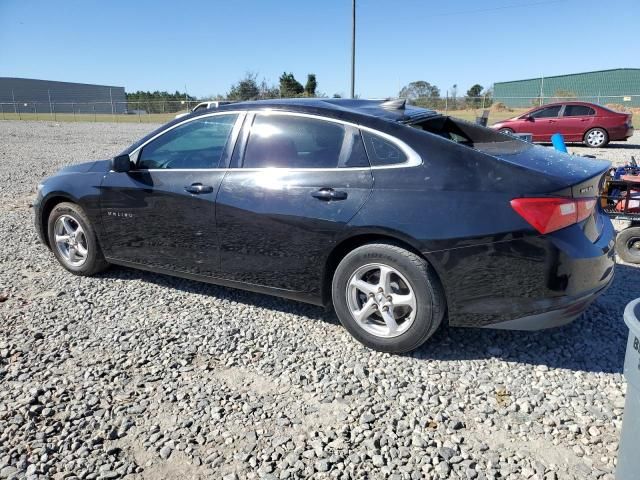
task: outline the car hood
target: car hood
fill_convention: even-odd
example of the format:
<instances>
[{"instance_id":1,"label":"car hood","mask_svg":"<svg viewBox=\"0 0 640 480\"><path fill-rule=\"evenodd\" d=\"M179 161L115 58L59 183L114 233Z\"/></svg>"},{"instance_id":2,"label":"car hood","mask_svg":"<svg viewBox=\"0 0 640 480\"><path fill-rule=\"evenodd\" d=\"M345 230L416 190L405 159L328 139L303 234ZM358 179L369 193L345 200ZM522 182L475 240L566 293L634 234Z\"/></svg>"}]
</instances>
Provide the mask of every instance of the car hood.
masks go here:
<instances>
[{"instance_id":1,"label":"car hood","mask_svg":"<svg viewBox=\"0 0 640 480\"><path fill-rule=\"evenodd\" d=\"M76 164L70 165L63 168L56 173L60 174L82 173L93 172L108 172L111 167L111 159L103 160L92 161Z\"/></svg>"}]
</instances>

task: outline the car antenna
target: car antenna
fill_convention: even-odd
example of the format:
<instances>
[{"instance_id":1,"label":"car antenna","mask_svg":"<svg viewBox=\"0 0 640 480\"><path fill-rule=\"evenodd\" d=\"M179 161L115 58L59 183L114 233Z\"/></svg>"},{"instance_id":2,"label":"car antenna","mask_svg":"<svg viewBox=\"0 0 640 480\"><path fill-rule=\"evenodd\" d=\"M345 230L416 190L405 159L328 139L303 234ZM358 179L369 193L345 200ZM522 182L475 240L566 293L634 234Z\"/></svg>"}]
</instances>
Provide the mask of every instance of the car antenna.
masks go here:
<instances>
[{"instance_id":1,"label":"car antenna","mask_svg":"<svg viewBox=\"0 0 640 480\"><path fill-rule=\"evenodd\" d=\"M406 99L402 98L397 98L399 99L393 99L384 101L380 105L381 108L392 110L404 110L406 106Z\"/></svg>"}]
</instances>

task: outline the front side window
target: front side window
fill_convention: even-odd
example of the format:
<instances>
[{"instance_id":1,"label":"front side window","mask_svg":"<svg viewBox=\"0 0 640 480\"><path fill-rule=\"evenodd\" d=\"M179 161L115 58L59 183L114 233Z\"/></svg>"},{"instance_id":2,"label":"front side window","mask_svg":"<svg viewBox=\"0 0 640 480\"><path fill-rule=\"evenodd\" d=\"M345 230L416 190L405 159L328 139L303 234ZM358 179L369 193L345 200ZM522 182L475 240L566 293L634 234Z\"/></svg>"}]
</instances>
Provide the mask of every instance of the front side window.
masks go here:
<instances>
[{"instance_id":1,"label":"front side window","mask_svg":"<svg viewBox=\"0 0 640 480\"><path fill-rule=\"evenodd\" d=\"M138 169L196 169L217 168L225 151L233 127L237 118L237 114L228 114L202 118L185 123L166 132L143 147L138 158Z\"/></svg>"},{"instance_id":2,"label":"front side window","mask_svg":"<svg viewBox=\"0 0 640 480\"><path fill-rule=\"evenodd\" d=\"M565 107L564 116L588 116L595 115L595 110L587 106L581 105L566 105Z\"/></svg>"},{"instance_id":3,"label":"front side window","mask_svg":"<svg viewBox=\"0 0 640 480\"><path fill-rule=\"evenodd\" d=\"M372 166L383 166L403 163L408 160L407 155L396 145L390 141L372 133L363 131L362 134L365 144L369 160Z\"/></svg>"},{"instance_id":4,"label":"front side window","mask_svg":"<svg viewBox=\"0 0 640 480\"><path fill-rule=\"evenodd\" d=\"M329 121L293 115L257 114L249 133L243 164L243 168L325 168L368 167L368 162L358 129Z\"/></svg>"},{"instance_id":5,"label":"front side window","mask_svg":"<svg viewBox=\"0 0 640 480\"><path fill-rule=\"evenodd\" d=\"M560 104L556 106L548 107L536 111L531 114L530 113L530 117L535 118L544 118L557 117L561 108Z\"/></svg>"}]
</instances>

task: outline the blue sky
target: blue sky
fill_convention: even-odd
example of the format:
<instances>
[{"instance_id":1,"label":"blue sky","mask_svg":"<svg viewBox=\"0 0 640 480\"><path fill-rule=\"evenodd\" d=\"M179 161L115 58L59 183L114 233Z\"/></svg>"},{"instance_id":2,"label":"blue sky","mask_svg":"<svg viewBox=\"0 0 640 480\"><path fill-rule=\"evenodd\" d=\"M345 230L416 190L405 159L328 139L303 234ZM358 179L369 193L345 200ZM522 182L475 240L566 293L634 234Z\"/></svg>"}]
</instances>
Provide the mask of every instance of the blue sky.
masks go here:
<instances>
[{"instance_id":1,"label":"blue sky","mask_svg":"<svg viewBox=\"0 0 640 480\"><path fill-rule=\"evenodd\" d=\"M303 84L307 73L316 73L320 92L348 94L350 77L351 0L181 0L0 0L0 75L125 86L126 90L180 90L201 97L224 92L249 70L275 84L282 71L291 71ZM640 67L639 36L640 0L493 0L477 1L387 0L358 0L356 92L364 97L396 96L400 87L414 80L425 80L437 85L443 93L455 83L461 93L476 82L486 86L498 81L620 67Z\"/></svg>"}]
</instances>

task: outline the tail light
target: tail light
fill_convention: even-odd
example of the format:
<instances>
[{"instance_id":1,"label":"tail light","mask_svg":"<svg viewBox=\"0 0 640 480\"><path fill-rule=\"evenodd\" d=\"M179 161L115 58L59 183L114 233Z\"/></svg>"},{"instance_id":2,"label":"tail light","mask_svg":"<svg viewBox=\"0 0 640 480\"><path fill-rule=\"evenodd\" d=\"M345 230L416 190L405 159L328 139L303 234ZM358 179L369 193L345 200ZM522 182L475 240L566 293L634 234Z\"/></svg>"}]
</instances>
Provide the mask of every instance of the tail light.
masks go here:
<instances>
[{"instance_id":1,"label":"tail light","mask_svg":"<svg viewBox=\"0 0 640 480\"><path fill-rule=\"evenodd\" d=\"M579 222L589 217L594 210L596 203L596 198L576 199L564 198L560 197L552 198L547 197L545 198L519 198L511 200L511 207L519 214L541 234L546 234L566 227Z\"/></svg>"}]
</instances>

